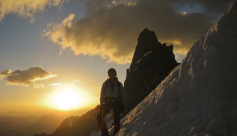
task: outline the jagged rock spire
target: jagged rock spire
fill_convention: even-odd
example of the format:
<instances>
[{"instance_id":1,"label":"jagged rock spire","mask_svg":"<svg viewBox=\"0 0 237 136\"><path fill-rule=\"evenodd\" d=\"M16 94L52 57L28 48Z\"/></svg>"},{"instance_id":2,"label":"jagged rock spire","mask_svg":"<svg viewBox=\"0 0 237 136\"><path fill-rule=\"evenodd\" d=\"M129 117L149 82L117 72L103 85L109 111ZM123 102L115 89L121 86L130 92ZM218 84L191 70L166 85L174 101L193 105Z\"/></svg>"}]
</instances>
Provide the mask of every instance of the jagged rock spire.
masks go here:
<instances>
[{"instance_id":1,"label":"jagged rock spire","mask_svg":"<svg viewBox=\"0 0 237 136\"><path fill-rule=\"evenodd\" d=\"M175 57L172 50L174 46L166 46L166 44L162 44L158 41L156 36L154 32L149 30L146 27L140 34L138 39L138 43L134 54L132 62L129 69L127 71L127 75L124 86L125 92L126 104L126 108L124 114L124 115L127 113L140 102L166 77L178 64L175 59Z\"/></svg>"}]
</instances>

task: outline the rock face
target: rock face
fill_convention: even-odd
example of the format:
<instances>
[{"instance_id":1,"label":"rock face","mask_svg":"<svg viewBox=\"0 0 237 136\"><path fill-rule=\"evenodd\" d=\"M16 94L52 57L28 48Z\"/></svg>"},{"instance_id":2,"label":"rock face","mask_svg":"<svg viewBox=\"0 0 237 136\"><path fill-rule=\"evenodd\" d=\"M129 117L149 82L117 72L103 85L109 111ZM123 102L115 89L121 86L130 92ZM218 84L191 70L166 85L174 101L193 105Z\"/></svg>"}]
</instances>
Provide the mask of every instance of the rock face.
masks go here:
<instances>
[{"instance_id":1,"label":"rock face","mask_svg":"<svg viewBox=\"0 0 237 136\"><path fill-rule=\"evenodd\" d=\"M169 74L178 64L175 59L175 57L173 53L173 47L172 45L168 46L165 45L167 44L162 44L158 41L156 36L154 32L149 30L145 28L141 33L139 36L138 41L131 65L129 69L127 69L127 74L126 79L124 85L126 102L125 105L126 107L124 112L123 115L125 115L138 104L153 90L158 86L165 77L169 75Z\"/></svg>"}]
</instances>

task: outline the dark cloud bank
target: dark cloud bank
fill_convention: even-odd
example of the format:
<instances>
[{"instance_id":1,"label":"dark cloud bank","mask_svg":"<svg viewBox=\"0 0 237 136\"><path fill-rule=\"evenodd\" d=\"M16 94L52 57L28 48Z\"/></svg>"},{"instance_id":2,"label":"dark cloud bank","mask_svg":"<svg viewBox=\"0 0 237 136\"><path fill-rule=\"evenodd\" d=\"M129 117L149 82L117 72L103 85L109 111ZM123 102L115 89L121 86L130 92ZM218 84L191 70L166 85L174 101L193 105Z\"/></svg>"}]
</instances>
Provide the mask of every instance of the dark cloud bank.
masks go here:
<instances>
[{"instance_id":1,"label":"dark cloud bank","mask_svg":"<svg viewBox=\"0 0 237 136\"><path fill-rule=\"evenodd\" d=\"M26 86L38 80L43 80L51 78L56 76L56 75L43 69L42 67L38 66L30 68L27 70L16 70L12 72L12 71L8 69L9 70L2 71L0 74L0 78L2 77L6 77L7 81L7 84L17 85L21 85ZM34 84L33 86L36 88L43 87L43 85L38 85Z\"/></svg>"},{"instance_id":2,"label":"dark cloud bank","mask_svg":"<svg viewBox=\"0 0 237 136\"><path fill-rule=\"evenodd\" d=\"M130 1L122 0L118 1L104 0L84 0L87 11L84 18L77 19L74 14L70 15L59 24L50 24L44 35L49 37L50 40L59 44L62 49L70 48L77 55L81 54L88 55L99 55L103 58L108 59L108 62L115 62L121 64L130 63L135 49L137 39L140 32L145 28L147 28L155 32L160 42L174 45L174 52L177 54L186 54L195 41L202 37L207 31L212 24L216 21L218 16L225 12L231 4L232 0L174 0L134 0ZM187 4L191 6L197 5L197 4L203 7L205 11L202 13L182 13L178 11L179 8Z\"/></svg>"}]
</instances>

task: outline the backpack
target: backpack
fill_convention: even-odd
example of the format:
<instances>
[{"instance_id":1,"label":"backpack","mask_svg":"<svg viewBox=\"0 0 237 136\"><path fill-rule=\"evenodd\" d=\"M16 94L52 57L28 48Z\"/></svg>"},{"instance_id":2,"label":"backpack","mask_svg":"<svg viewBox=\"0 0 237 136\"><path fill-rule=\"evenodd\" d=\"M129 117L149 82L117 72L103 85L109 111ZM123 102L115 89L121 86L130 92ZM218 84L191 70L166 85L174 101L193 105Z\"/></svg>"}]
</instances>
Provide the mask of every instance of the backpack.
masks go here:
<instances>
[{"instance_id":1,"label":"backpack","mask_svg":"<svg viewBox=\"0 0 237 136\"><path fill-rule=\"evenodd\" d=\"M119 96L119 101L121 101L121 90L120 85L122 84L119 80L118 82L118 86L120 95ZM105 90L104 95L106 92L106 90L109 85L107 84L109 84L107 79L106 82ZM113 87L112 90L113 92Z\"/></svg>"}]
</instances>

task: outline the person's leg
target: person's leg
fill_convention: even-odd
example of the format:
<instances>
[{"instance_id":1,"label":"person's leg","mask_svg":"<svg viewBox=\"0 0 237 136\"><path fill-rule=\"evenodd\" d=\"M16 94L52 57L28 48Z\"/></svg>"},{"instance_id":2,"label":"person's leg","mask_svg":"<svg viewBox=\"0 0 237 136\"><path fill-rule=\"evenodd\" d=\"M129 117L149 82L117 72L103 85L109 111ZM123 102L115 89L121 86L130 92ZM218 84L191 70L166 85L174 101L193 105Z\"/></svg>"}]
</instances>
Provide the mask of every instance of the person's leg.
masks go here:
<instances>
[{"instance_id":1,"label":"person's leg","mask_svg":"<svg viewBox=\"0 0 237 136\"><path fill-rule=\"evenodd\" d=\"M120 105L119 104L115 104L114 109L113 107L114 113L114 134L112 135L115 135L120 129L120 115L121 117L120 112L120 106L119 108Z\"/></svg>"},{"instance_id":2,"label":"person's leg","mask_svg":"<svg viewBox=\"0 0 237 136\"><path fill-rule=\"evenodd\" d=\"M101 130L101 132L102 136L107 136L108 134L107 125L104 121L104 118L108 112L108 109L104 109L104 110L101 109L98 114L97 116L97 120L98 126ZM103 115L103 119L102 121L102 117Z\"/></svg>"}]
</instances>

